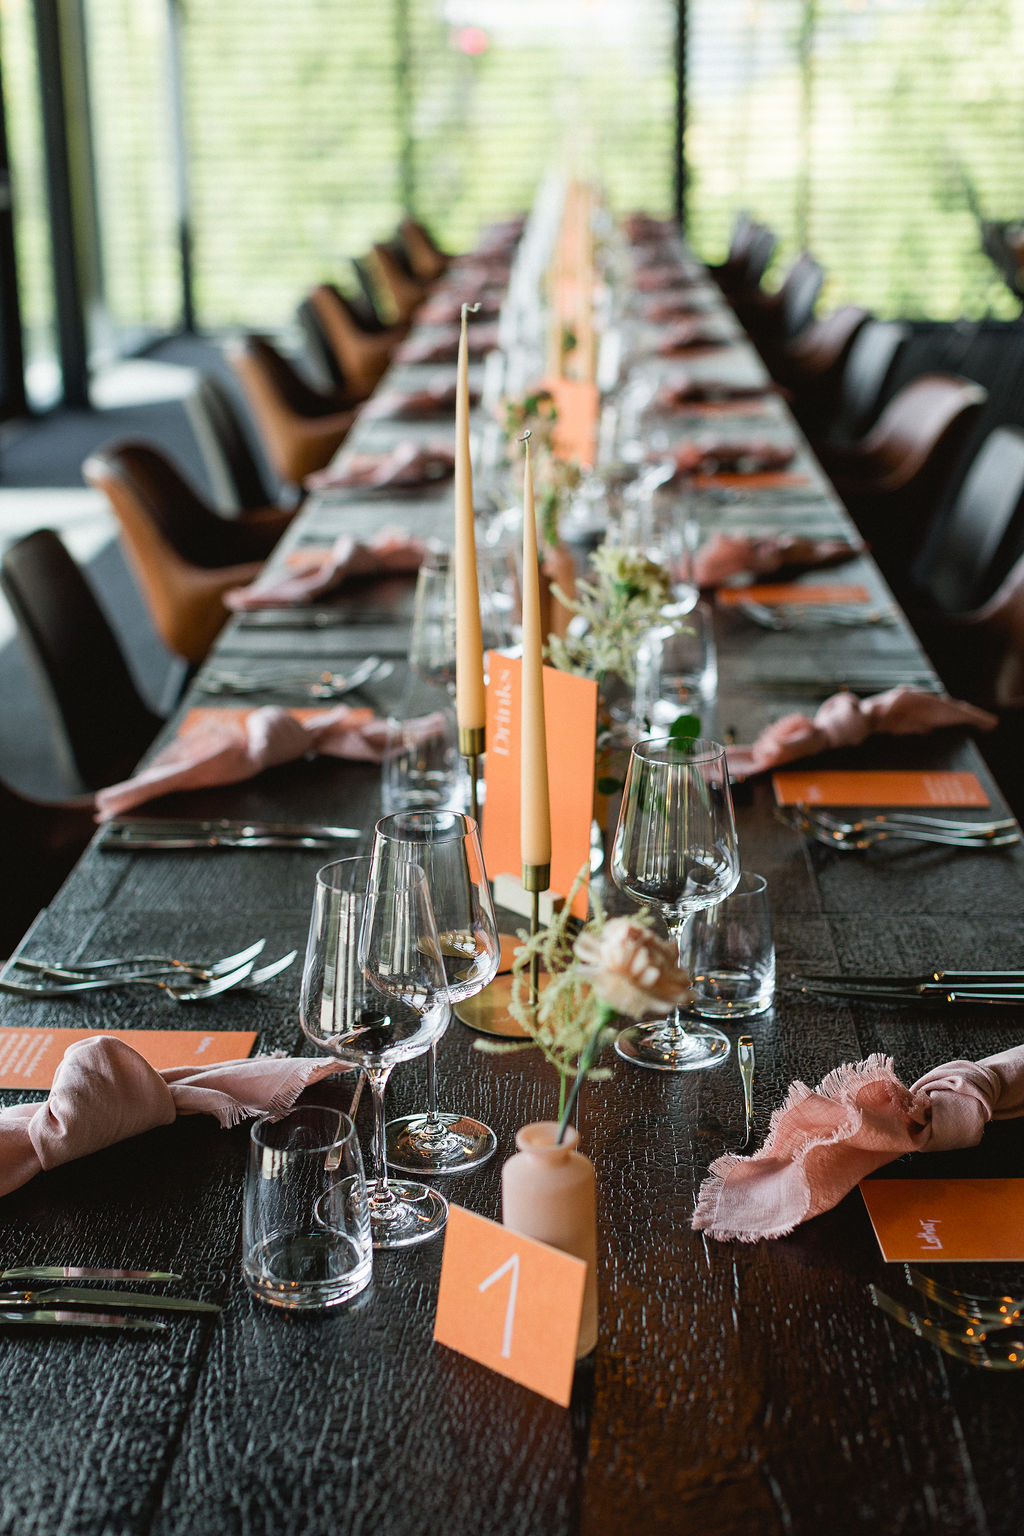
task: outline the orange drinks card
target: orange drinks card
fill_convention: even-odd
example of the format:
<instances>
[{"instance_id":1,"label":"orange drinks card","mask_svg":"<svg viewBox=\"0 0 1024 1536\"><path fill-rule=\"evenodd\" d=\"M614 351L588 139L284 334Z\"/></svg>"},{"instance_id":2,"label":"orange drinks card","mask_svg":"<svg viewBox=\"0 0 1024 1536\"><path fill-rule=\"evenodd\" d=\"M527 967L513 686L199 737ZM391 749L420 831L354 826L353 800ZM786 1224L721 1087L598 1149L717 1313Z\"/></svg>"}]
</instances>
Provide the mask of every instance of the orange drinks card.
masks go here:
<instances>
[{"instance_id":1,"label":"orange drinks card","mask_svg":"<svg viewBox=\"0 0 1024 1536\"><path fill-rule=\"evenodd\" d=\"M1015 1262L1024 1260L1024 1178L969 1179L875 1179L862 1182L859 1187L886 1262Z\"/></svg>"},{"instance_id":2,"label":"orange drinks card","mask_svg":"<svg viewBox=\"0 0 1024 1536\"><path fill-rule=\"evenodd\" d=\"M596 682L547 667L543 670L552 839L551 890L566 897L578 874L589 862L595 779L597 688ZM521 660L492 651L488 656L489 680L487 697L485 772L486 800L482 817L482 841L485 864L491 879L501 875L521 876L520 818ZM572 910L585 919L589 897L585 887L578 894Z\"/></svg>"},{"instance_id":3,"label":"orange drinks card","mask_svg":"<svg viewBox=\"0 0 1024 1536\"><path fill-rule=\"evenodd\" d=\"M49 1089L56 1069L69 1045L81 1040L107 1035L127 1042L156 1070L172 1067L196 1067L248 1058L256 1041L256 1032L243 1031L109 1030L11 1026L0 1028L0 1089Z\"/></svg>"},{"instance_id":4,"label":"orange drinks card","mask_svg":"<svg viewBox=\"0 0 1024 1536\"><path fill-rule=\"evenodd\" d=\"M817 605L850 604L865 604L871 601L871 595L867 588L860 584L832 583L804 584L794 583L755 584L743 587L724 587L717 591L717 603L730 606L745 602L755 602L767 606L800 604Z\"/></svg>"},{"instance_id":5,"label":"orange drinks card","mask_svg":"<svg viewBox=\"0 0 1024 1536\"><path fill-rule=\"evenodd\" d=\"M565 1407L570 1403L587 1268L585 1261L521 1235L453 1204L448 1216L433 1339Z\"/></svg>"},{"instance_id":6,"label":"orange drinks card","mask_svg":"<svg viewBox=\"0 0 1024 1536\"><path fill-rule=\"evenodd\" d=\"M972 807L987 807L989 800L977 776L969 771L871 771L787 771L775 773L771 780L778 805L808 804L840 806Z\"/></svg>"},{"instance_id":7,"label":"orange drinks card","mask_svg":"<svg viewBox=\"0 0 1024 1536\"><path fill-rule=\"evenodd\" d=\"M590 381L550 377L543 380L543 388L549 391L554 398L557 414L553 438L556 451L560 457L588 466L593 465L596 433L599 414L599 397L597 386Z\"/></svg>"}]
</instances>

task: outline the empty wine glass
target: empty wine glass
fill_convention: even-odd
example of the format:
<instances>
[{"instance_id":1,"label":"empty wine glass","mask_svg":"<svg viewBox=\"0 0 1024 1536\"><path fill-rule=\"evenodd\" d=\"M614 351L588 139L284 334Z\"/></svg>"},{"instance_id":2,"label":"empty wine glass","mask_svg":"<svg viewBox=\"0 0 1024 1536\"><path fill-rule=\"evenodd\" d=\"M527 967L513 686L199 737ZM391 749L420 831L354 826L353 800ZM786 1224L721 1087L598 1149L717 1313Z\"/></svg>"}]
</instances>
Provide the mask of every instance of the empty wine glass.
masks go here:
<instances>
[{"instance_id":1,"label":"empty wine glass","mask_svg":"<svg viewBox=\"0 0 1024 1536\"><path fill-rule=\"evenodd\" d=\"M328 865L318 872L301 988L300 1019L303 1032L320 1049L365 1072L372 1091L375 1119L374 1150L378 1177L368 1196L374 1247L402 1247L428 1239L444 1228L448 1205L438 1193L421 1184L388 1181L385 1152L384 1091L393 1067L427 1052L447 1027L451 1014L440 951L424 873L411 862L376 880L368 858L350 858Z\"/></svg>"},{"instance_id":2,"label":"empty wine glass","mask_svg":"<svg viewBox=\"0 0 1024 1536\"><path fill-rule=\"evenodd\" d=\"M724 747L700 737L678 741L668 738L646 738L633 745L612 851L611 870L615 885L638 901L660 909L677 944L682 965L687 963L687 922L696 913L726 897L739 882L740 869L734 816ZM728 1053L731 1045L725 1034L683 1016L678 1008L670 1018L628 1028L616 1039L616 1052L638 1065L662 1070L689 1071L717 1065Z\"/></svg>"},{"instance_id":3,"label":"empty wine glass","mask_svg":"<svg viewBox=\"0 0 1024 1536\"><path fill-rule=\"evenodd\" d=\"M449 993L454 1004L477 994L496 974L501 952L497 927L475 822L468 816L451 810L397 812L378 821L371 856L375 879L386 879L391 869L412 863L424 869L435 918ZM495 1135L485 1124L461 1114L438 1112L436 1096L436 1047L427 1056L427 1110L389 1122L387 1129L387 1157L393 1168L423 1174L451 1174L477 1166L492 1156L497 1146Z\"/></svg>"}]
</instances>

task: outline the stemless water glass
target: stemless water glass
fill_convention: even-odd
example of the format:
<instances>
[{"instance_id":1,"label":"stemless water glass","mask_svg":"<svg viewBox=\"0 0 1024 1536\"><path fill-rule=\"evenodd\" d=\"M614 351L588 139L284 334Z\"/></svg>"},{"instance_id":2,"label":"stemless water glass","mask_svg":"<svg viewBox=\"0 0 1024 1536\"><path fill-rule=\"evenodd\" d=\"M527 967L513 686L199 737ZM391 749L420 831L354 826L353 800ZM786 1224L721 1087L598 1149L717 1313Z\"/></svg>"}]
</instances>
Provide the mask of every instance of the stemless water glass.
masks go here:
<instances>
[{"instance_id":1,"label":"stemless water glass","mask_svg":"<svg viewBox=\"0 0 1024 1536\"><path fill-rule=\"evenodd\" d=\"M644 632L637 646L634 700L634 726L638 736L669 732L681 715L696 715L705 729L715 712L718 681L717 656L712 615L709 605L702 602L690 610L665 609L661 622Z\"/></svg>"},{"instance_id":2,"label":"stemless water glass","mask_svg":"<svg viewBox=\"0 0 1024 1536\"><path fill-rule=\"evenodd\" d=\"M462 1002L480 991L495 977L501 954L497 926L475 823L468 815L448 810L400 812L380 819L375 830L371 859L376 880L388 879L390 870L412 863L425 870L451 1001ZM436 1105L436 1045L427 1058L427 1110L390 1122L387 1128L387 1158L393 1168L423 1174L447 1174L465 1171L487 1160L496 1149L496 1136L486 1125L465 1115L439 1112Z\"/></svg>"},{"instance_id":3,"label":"stemless water glass","mask_svg":"<svg viewBox=\"0 0 1024 1536\"><path fill-rule=\"evenodd\" d=\"M451 1015L437 935L423 871L410 863L379 881L373 878L369 858L347 858L318 871L301 991L300 1020L304 1033L317 1047L366 1073L374 1101L377 1178L368 1199L374 1247L402 1247L425 1240L443 1229L448 1205L438 1193L420 1184L389 1181L385 1156L384 1090L393 1067L425 1053L444 1031Z\"/></svg>"},{"instance_id":4,"label":"stemless water glass","mask_svg":"<svg viewBox=\"0 0 1024 1536\"><path fill-rule=\"evenodd\" d=\"M633 745L612 852L611 873L617 886L640 902L660 909L678 946L681 963L687 963L687 923L694 914L726 897L737 884L740 872L734 816L724 747L700 737L682 741L649 737ZM717 1065L729 1053L729 1039L717 1030L687 1019L677 1009L671 1018L627 1029L616 1040L617 1053L639 1065L663 1070L690 1071Z\"/></svg>"}]
</instances>

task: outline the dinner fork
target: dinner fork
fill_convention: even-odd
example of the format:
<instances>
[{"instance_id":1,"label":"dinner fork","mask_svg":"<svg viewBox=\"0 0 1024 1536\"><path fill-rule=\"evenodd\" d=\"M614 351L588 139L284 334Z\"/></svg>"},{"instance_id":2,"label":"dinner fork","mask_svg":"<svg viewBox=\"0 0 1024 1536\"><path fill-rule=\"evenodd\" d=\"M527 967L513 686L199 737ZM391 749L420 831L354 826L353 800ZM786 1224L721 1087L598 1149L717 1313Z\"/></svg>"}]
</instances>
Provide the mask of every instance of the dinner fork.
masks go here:
<instances>
[{"instance_id":1,"label":"dinner fork","mask_svg":"<svg viewBox=\"0 0 1024 1536\"><path fill-rule=\"evenodd\" d=\"M985 1296L948 1287L906 1263L904 1270L908 1283L922 1294L947 1310L974 1322L996 1325L1000 1328L1021 1322L1024 1311L1024 1300L1005 1295L999 1296Z\"/></svg>"},{"instance_id":2,"label":"dinner fork","mask_svg":"<svg viewBox=\"0 0 1024 1536\"><path fill-rule=\"evenodd\" d=\"M798 830L806 831L813 839L827 847L843 852L862 851L886 842L899 841L924 843L957 848L989 849L1013 845L1019 841L1018 831L975 837L935 830L881 826L853 837L841 836L819 824L811 816L789 813L780 815L779 819Z\"/></svg>"},{"instance_id":3,"label":"dinner fork","mask_svg":"<svg viewBox=\"0 0 1024 1536\"><path fill-rule=\"evenodd\" d=\"M749 600L742 600L735 605L742 614L760 627L775 631L807 630L834 627L856 627L893 623L893 617L876 608L819 604L775 608Z\"/></svg>"},{"instance_id":4,"label":"dinner fork","mask_svg":"<svg viewBox=\"0 0 1024 1536\"><path fill-rule=\"evenodd\" d=\"M873 833L876 829L890 830L903 828L939 831L959 836L992 837L1001 833L1018 831L1018 825L1014 817L989 820L947 819L899 811L887 811L882 815L856 821L845 821L822 809L802 803L796 808L800 815L813 820L829 831L847 837Z\"/></svg>"},{"instance_id":5,"label":"dinner fork","mask_svg":"<svg viewBox=\"0 0 1024 1536\"><path fill-rule=\"evenodd\" d=\"M999 1371L1024 1369L1024 1341L1020 1338L1007 1338L1000 1332L993 1337L983 1329L977 1330L969 1327L962 1332L955 1332L911 1311L872 1284L868 1288L874 1305L922 1339L932 1343L946 1354L978 1368Z\"/></svg>"},{"instance_id":6,"label":"dinner fork","mask_svg":"<svg viewBox=\"0 0 1024 1536\"><path fill-rule=\"evenodd\" d=\"M165 955L141 955L76 962L73 966L23 957L15 957L13 964L20 969L54 978L88 979L97 973L116 971L131 975L155 974L152 968L172 973L179 971L202 980L213 980L229 973L258 956L267 943L264 937L241 951L205 966L199 962L188 961Z\"/></svg>"},{"instance_id":7,"label":"dinner fork","mask_svg":"<svg viewBox=\"0 0 1024 1536\"><path fill-rule=\"evenodd\" d=\"M0 980L0 992L25 998L56 999L89 991L131 986L156 987L179 1003L190 1003L206 1000L238 985L252 975L252 961L234 971L211 981L192 981L180 984L171 983L154 977L140 976L90 979L43 986L15 982L7 978Z\"/></svg>"}]
</instances>

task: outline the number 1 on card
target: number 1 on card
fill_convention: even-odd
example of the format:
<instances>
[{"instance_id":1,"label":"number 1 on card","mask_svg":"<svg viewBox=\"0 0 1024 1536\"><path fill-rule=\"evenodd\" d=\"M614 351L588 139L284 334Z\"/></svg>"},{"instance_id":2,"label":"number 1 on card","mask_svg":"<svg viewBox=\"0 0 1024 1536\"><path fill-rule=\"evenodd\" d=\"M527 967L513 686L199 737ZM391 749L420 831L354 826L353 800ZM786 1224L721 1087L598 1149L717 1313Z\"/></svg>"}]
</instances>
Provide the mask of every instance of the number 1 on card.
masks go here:
<instances>
[{"instance_id":1,"label":"number 1 on card","mask_svg":"<svg viewBox=\"0 0 1024 1536\"><path fill-rule=\"evenodd\" d=\"M585 1262L453 1205L448 1219L433 1339L566 1407L570 1400L587 1270Z\"/></svg>"}]
</instances>

